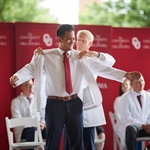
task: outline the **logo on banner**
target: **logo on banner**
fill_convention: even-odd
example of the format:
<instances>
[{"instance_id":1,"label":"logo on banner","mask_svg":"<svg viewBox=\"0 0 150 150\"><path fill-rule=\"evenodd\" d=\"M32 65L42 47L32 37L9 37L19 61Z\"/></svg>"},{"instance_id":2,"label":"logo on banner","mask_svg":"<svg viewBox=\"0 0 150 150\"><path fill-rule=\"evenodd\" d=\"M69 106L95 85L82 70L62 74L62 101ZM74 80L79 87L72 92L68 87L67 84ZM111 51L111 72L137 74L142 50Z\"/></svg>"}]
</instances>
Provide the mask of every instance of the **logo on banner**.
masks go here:
<instances>
[{"instance_id":1,"label":"logo on banner","mask_svg":"<svg viewBox=\"0 0 150 150\"><path fill-rule=\"evenodd\" d=\"M103 37L102 37L99 35L95 35L94 42L92 46L93 47L100 47L107 48L107 38Z\"/></svg>"},{"instance_id":2,"label":"logo on banner","mask_svg":"<svg viewBox=\"0 0 150 150\"><path fill-rule=\"evenodd\" d=\"M7 45L6 38L8 38L4 35L0 35L0 46L6 46Z\"/></svg>"},{"instance_id":3,"label":"logo on banner","mask_svg":"<svg viewBox=\"0 0 150 150\"><path fill-rule=\"evenodd\" d=\"M143 39L143 49L147 49L150 50L150 36L149 38L145 39L147 38Z\"/></svg>"},{"instance_id":4,"label":"logo on banner","mask_svg":"<svg viewBox=\"0 0 150 150\"><path fill-rule=\"evenodd\" d=\"M47 33L46 32L43 36L43 42L44 42L46 46L52 46L53 41L49 34Z\"/></svg>"},{"instance_id":5,"label":"logo on banner","mask_svg":"<svg viewBox=\"0 0 150 150\"><path fill-rule=\"evenodd\" d=\"M40 42L39 39L40 41L40 36L36 35L31 34L33 33L29 33L26 35L20 35L20 43L19 44L23 46L40 46Z\"/></svg>"},{"instance_id":6,"label":"logo on banner","mask_svg":"<svg viewBox=\"0 0 150 150\"><path fill-rule=\"evenodd\" d=\"M141 44L140 40L136 37L133 37L132 40L132 45L133 45L135 49L140 49L141 48Z\"/></svg>"},{"instance_id":7,"label":"logo on banner","mask_svg":"<svg viewBox=\"0 0 150 150\"><path fill-rule=\"evenodd\" d=\"M102 89L108 89L108 87L107 83L97 83L99 88Z\"/></svg>"},{"instance_id":8,"label":"logo on banner","mask_svg":"<svg viewBox=\"0 0 150 150\"><path fill-rule=\"evenodd\" d=\"M121 37L123 36L118 36L118 38L112 40L113 45L112 46L113 48L118 49L129 49L130 47L130 41L129 43L130 40L126 38Z\"/></svg>"}]
</instances>

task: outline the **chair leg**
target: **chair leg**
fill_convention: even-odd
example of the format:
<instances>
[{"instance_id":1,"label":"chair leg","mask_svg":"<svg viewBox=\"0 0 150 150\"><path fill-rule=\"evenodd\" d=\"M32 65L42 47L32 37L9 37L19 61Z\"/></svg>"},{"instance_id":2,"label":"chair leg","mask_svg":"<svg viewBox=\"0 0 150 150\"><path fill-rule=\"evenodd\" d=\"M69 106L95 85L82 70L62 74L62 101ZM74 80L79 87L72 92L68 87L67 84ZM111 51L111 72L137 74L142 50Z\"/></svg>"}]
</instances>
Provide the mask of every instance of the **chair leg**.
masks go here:
<instances>
[{"instance_id":1,"label":"chair leg","mask_svg":"<svg viewBox=\"0 0 150 150\"><path fill-rule=\"evenodd\" d=\"M41 147L34 149L37 150L45 150L44 146L41 146Z\"/></svg>"},{"instance_id":2,"label":"chair leg","mask_svg":"<svg viewBox=\"0 0 150 150\"><path fill-rule=\"evenodd\" d=\"M146 148L144 147L146 146L145 141L142 141L142 149Z\"/></svg>"},{"instance_id":3,"label":"chair leg","mask_svg":"<svg viewBox=\"0 0 150 150\"><path fill-rule=\"evenodd\" d=\"M117 143L115 135L114 136L114 150L117 150Z\"/></svg>"}]
</instances>

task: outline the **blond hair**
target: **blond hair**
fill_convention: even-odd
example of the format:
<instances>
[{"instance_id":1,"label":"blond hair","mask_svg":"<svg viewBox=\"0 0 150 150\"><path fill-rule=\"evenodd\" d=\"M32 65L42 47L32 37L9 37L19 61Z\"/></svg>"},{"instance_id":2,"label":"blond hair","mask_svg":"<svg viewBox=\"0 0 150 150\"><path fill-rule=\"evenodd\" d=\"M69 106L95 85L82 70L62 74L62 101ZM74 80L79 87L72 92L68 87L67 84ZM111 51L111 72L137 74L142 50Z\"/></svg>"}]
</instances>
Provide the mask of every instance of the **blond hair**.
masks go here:
<instances>
[{"instance_id":1,"label":"blond hair","mask_svg":"<svg viewBox=\"0 0 150 150\"><path fill-rule=\"evenodd\" d=\"M79 35L83 34L81 35L86 35L91 42L93 42L94 38L93 34L88 30L79 30L77 33L77 37L78 39Z\"/></svg>"}]
</instances>

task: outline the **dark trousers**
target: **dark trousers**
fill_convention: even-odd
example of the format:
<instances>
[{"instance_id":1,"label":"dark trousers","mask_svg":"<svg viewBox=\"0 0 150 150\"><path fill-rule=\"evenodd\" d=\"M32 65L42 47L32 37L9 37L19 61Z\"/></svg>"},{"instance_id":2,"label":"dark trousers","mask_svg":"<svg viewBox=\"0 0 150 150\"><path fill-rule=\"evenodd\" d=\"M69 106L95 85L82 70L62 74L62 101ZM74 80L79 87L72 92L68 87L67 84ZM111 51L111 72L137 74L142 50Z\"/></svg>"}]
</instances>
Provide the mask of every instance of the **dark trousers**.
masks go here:
<instances>
[{"instance_id":1,"label":"dark trousers","mask_svg":"<svg viewBox=\"0 0 150 150\"><path fill-rule=\"evenodd\" d=\"M136 150L136 138L139 137L147 137L145 136L149 137L148 136L150 137L150 134L146 133L145 130L139 130L134 126L130 125L128 126L127 126L126 130L125 141L127 149L128 150Z\"/></svg>"},{"instance_id":2,"label":"dark trousers","mask_svg":"<svg viewBox=\"0 0 150 150\"><path fill-rule=\"evenodd\" d=\"M64 131L63 129L64 133L63 146L63 150L70 150L70 143L69 143L67 131L66 126L64 126Z\"/></svg>"},{"instance_id":3,"label":"dark trousers","mask_svg":"<svg viewBox=\"0 0 150 150\"><path fill-rule=\"evenodd\" d=\"M95 137L94 128L95 127L90 127L86 128L83 128L83 143L84 141L83 145L83 149L86 150L95 150L94 137ZM64 141L63 150L70 150L68 138L66 127L64 125Z\"/></svg>"},{"instance_id":4,"label":"dark trousers","mask_svg":"<svg viewBox=\"0 0 150 150\"><path fill-rule=\"evenodd\" d=\"M84 146L84 150L95 150L94 137L95 137L94 128L95 127L90 127L86 128L83 128L83 136Z\"/></svg>"},{"instance_id":5,"label":"dark trousers","mask_svg":"<svg viewBox=\"0 0 150 150\"><path fill-rule=\"evenodd\" d=\"M84 141L83 146L83 150L95 150L94 137L95 137L94 128L95 127L89 127L87 128L83 128L83 143ZM64 127L64 145L63 150L70 150L68 138L66 127Z\"/></svg>"},{"instance_id":6,"label":"dark trousers","mask_svg":"<svg viewBox=\"0 0 150 150\"><path fill-rule=\"evenodd\" d=\"M34 137L35 131L38 129L35 127L26 127L28 128L24 128L21 135L21 141L24 142L30 142L34 141ZM27 149L30 150L34 150L32 149Z\"/></svg>"},{"instance_id":7,"label":"dark trousers","mask_svg":"<svg viewBox=\"0 0 150 150\"><path fill-rule=\"evenodd\" d=\"M65 123L67 131L71 150L82 150L82 146L83 140L82 136L83 130L83 124L82 101L79 99L81 98L77 98L69 101L56 100L50 99L47 100L46 111L46 116L45 114L46 120L46 150L59 150L60 139L61 137L64 126Z\"/></svg>"},{"instance_id":8,"label":"dark trousers","mask_svg":"<svg viewBox=\"0 0 150 150\"><path fill-rule=\"evenodd\" d=\"M42 131L42 138L45 139L46 139L46 129L45 127Z\"/></svg>"}]
</instances>

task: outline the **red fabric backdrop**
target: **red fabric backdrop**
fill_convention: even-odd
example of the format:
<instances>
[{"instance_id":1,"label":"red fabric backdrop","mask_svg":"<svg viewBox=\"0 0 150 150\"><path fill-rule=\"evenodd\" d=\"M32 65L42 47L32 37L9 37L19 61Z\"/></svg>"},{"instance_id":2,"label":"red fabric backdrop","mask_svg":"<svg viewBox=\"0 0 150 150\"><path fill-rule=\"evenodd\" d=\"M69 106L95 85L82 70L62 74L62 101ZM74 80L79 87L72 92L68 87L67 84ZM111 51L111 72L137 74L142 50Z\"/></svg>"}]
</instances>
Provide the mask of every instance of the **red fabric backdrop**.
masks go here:
<instances>
[{"instance_id":1,"label":"red fabric backdrop","mask_svg":"<svg viewBox=\"0 0 150 150\"><path fill-rule=\"evenodd\" d=\"M116 61L115 67L128 71L131 71L135 70L140 71L143 75L145 79L146 84L145 85L145 90L149 90L150 88L150 28L112 28L112 55L115 57ZM118 86L117 84L113 84L113 97L114 97L118 95L118 91L116 91L116 86Z\"/></svg>"},{"instance_id":2,"label":"red fabric backdrop","mask_svg":"<svg viewBox=\"0 0 150 150\"><path fill-rule=\"evenodd\" d=\"M126 71L140 71L143 75L145 79L146 84L145 85L145 90L149 90L150 88L150 28L112 28L112 54L116 60L115 67ZM119 87L120 83L114 82L112 82L112 94L109 111L114 111L113 107L113 103L115 99L119 94ZM107 123L110 124L110 122Z\"/></svg>"},{"instance_id":3,"label":"red fabric backdrop","mask_svg":"<svg viewBox=\"0 0 150 150\"><path fill-rule=\"evenodd\" d=\"M7 142L8 143L6 130L5 119L6 116L10 116L10 105L11 99L15 96L15 92L13 88L10 85L9 80L10 76L14 73L15 67L15 41L14 39L15 35L14 24L12 23L0 23L0 122L1 126L0 135L0 149L3 150L9 150Z\"/></svg>"},{"instance_id":4,"label":"red fabric backdrop","mask_svg":"<svg viewBox=\"0 0 150 150\"><path fill-rule=\"evenodd\" d=\"M4 116L10 116L10 105L11 99L15 97L20 91L19 86L16 90L16 94L15 95L14 90L9 84L9 77L15 72L31 60L34 50L38 47L42 47L43 49L47 49L57 47L58 45L55 34L56 29L58 24L29 23L24 23L18 22L14 24L6 24L0 23L0 33L1 69L1 90L0 88L1 96L1 103L0 107L1 115L0 117L2 125L2 128L6 129L5 128ZM93 47L92 45L91 50L96 50L96 51L109 53L115 57L116 61L115 67L128 71L137 70L142 72L145 78L146 82L146 90L150 88L150 39L150 28L112 28L111 26L75 25L75 32L81 29L86 29L91 31L95 37ZM104 150L112 150L113 144L113 134L112 129L108 115L108 111L113 111L113 102L115 98L118 94L119 83L106 79L99 77L97 81L99 87L102 93L103 97L103 104L106 117L107 124L103 126L105 130L106 134L106 142ZM0 149L9 149L3 146L8 147L7 140L5 140L6 142L0 145ZM0 135L6 132L6 130L1 130ZM4 40L3 36L8 38ZM4 41L8 43L4 45ZM4 141L1 137L0 139ZM7 64L7 67L4 66Z\"/></svg>"}]
</instances>

